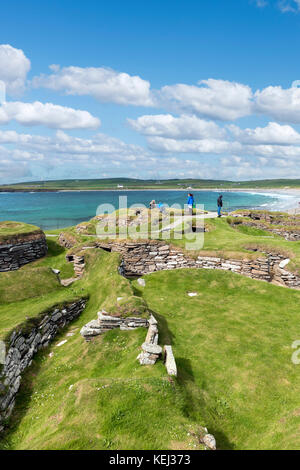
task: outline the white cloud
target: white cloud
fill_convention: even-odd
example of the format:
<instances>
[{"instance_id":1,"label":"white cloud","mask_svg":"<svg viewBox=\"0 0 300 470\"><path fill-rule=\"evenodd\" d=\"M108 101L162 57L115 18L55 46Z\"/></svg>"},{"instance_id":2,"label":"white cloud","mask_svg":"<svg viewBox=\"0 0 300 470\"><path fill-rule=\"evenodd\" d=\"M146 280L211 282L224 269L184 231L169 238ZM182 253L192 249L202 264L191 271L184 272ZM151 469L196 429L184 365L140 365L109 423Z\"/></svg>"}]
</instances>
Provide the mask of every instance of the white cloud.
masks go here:
<instances>
[{"instance_id":1,"label":"white cloud","mask_svg":"<svg viewBox=\"0 0 300 470\"><path fill-rule=\"evenodd\" d=\"M82 129L95 128L99 127L101 123L99 119L92 116L89 112L66 107L50 103L32 102L34 103L12 102L4 102L0 108L0 124L6 124L11 121L15 121L20 124L27 126L43 125L51 128L72 129Z\"/></svg>"},{"instance_id":2,"label":"white cloud","mask_svg":"<svg viewBox=\"0 0 300 470\"><path fill-rule=\"evenodd\" d=\"M255 93L256 109L259 113L268 115L280 121L283 121L296 123L300 123L300 87L292 87L288 89L284 89L280 86L270 86L260 91L259 90Z\"/></svg>"},{"instance_id":3,"label":"white cloud","mask_svg":"<svg viewBox=\"0 0 300 470\"><path fill-rule=\"evenodd\" d=\"M187 139L179 140L173 139L156 136L154 137L150 137L147 139L150 148L158 152L177 153L184 153L221 154L231 152L236 152L241 149L241 144L237 142L232 142L224 140L208 139L196 140L198 139Z\"/></svg>"},{"instance_id":4,"label":"white cloud","mask_svg":"<svg viewBox=\"0 0 300 470\"><path fill-rule=\"evenodd\" d=\"M249 86L238 83L221 80L210 79L200 81L198 86L182 84L178 84L164 87L158 92L156 98L157 102L164 107L182 111L188 113L193 113L219 120L233 120L251 114L252 110L252 92Z\"/></svg>"},{"instance_id":5,"label":"white cloud","mask_svg":"<svg viewBox=\"0 0 300 470\"><path fill-rule=\"evenodd\" d=\"M250 144L264 144L289 145L300 144L300 135L295 129L288 125L281 125L275 122L269 122L267 126L263 127L258 127L254 129L246 128L247 129L242 129L234 125L228 126L234 137L239 141L243 143Z\"/></svg>"},{"instance_id":6,"label":"white cloud","mask_svg":"<svg viewBox=\"0 0 300 470\"><path fill-rule=\"evenodd\" d=\"M19 180L23 178L27 178L31 176L31 171L27 163L13 162L9 159L2 157L0 153L0 180L5 181L12 181Z\"/></svg>"},{"instance_id":7,"label":"white cloud","mask_svg":"<svg viewBox=\"0 0 300 470\"><path fill-rule=\"evenodd\" d=\"M53 65L49 68L55 73L48 75L43 75L34 78L32 82L34 87L43 87L58 91L62 91L70 95L90 95L102 102L111 102L123 105L152 106L153 102L150 93L150 83L137 76L132 76L126 73L120 73L108 68L100 67L99 68L91 67L84 68L72 66L60 69L58 65Z\"/></svg>"},{"instance_id":8,"label":"white cloud","mask_svg":"<svg viewBox=\"0 0 300 470\"><path fill-rule=\"evenodd\" d=\"M169 114L165 114L161 115L145 115L140 117L136 120L128 119L130 126L136 131L147 136L158 136L170 138L192 139L221 138L225 136L225 130L221 128L215 123L212 121L206 121L195 116L183 115L175 117Z\"/></svg>"},{"instance_id":9,"label":"white cloud","mask_svg":"<svg viewBox=\"0 0 300 470\"><path fill-rule=\"evenodd\" d=\"M258 8L263 8L267 6L268 5L268 1L264 0L254 0L255 3Z\"/></svg>"},{"instance_id":10,"label":"white cloud","mask_svg":"<svg viewBox=\"0 0 300 470\"><path fill-rule=\"evenodd\" d=\"M300 0L279 0L278 2L278 6L281 12L286 13L291 12L296 13L300 11Z\"/></svg>"},{"instance_id":11,"label":"white cloud","mask_svg":"<svg viewBox=\"0 0 300 470\"><path fill-rule=\"evenodd\" d=\"M24 91L26 78L31 66L30 61L25 55L23 51L15 48L10 45L6 44L2 44L0 47L0 78L6 85L7 93L11 95L18 95Z\"/></svg>"}]
</instances>

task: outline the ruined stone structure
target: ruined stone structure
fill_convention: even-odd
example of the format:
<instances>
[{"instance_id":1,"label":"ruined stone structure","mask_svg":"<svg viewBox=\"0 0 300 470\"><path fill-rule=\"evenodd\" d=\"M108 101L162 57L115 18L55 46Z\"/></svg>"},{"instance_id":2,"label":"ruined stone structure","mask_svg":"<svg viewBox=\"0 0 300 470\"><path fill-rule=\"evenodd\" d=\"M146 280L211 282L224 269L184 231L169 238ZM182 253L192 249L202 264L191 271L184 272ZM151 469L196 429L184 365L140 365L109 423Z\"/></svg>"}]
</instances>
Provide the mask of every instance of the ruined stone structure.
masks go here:
<instances>
[{"instance_id":1,"label":"ruined stone structure","mask_svg":"<svg viewBox=\"0 0 300 470\"><path fill-rule=\"evenodd\" d=\"M285 269L288 261L283 255L268 252L263 254L255 259L226 259L218 257L203 256L199 256L195 259L182 252L178 249L172 247L160 241L151 240L149 241L140 241L134 242L130 241L105 243L100 241L96 241L96 246L107 251L116 252L120 253L122 257L120 268L120 274L128 278L140 276L158 271L185 268L219 269L229 271L255 279L278 284L295 289L300 289L300 277L292 273ZM84 266L84 257L81 253L79 266L81 266L80 272L82 276Z\"/></svg>"},{"instance_id":2,"label":"ruined stone structure","mask_svg":"<svg viewBox=\"0 0 300 470\"><path fill-rule=\"evenodd\" d=\"M44 315L36 322L36 326L27 331L15 330L10 337L6 346L7 351L2 355L1 359L2 365L0 363L0 432L3 428L3 423L11 414L14 407L16 395L20 387L22 373L27 367L31 365L33 358L37 351L47 347L61 329L81 314L85 307L86 300L82 299L61 308L57 308Z\"/></svg>"},{"instance_id":3,"label":"ruined stone structure","mask_svg":"<svg viewBox=\"0 0 300 470\"><path fill-rule=\"evenodd\" d=\"M45 235L41 230L40 232L27 235L23 234L21 238L13 239L2 244L0 240L0 272L12 271L18 269L22 266L45 256L48 250Z\"/></svg>"},{"instance_id":4,"label":"ruined stone structure","mask_svg":"<svg viewBox=\"0 0 300 470\"><path fill-rule=\"evenodd\" d=\"M93 320L88 323L81 329L80 334L88 341L92 338L113 329L119 328L122 330L133 330L140 327L144 327L147 328L149 324L147 318L135 317L130 317L112 316L103 310L98 313L98 319Z\"/></svg>"}]
</instances>

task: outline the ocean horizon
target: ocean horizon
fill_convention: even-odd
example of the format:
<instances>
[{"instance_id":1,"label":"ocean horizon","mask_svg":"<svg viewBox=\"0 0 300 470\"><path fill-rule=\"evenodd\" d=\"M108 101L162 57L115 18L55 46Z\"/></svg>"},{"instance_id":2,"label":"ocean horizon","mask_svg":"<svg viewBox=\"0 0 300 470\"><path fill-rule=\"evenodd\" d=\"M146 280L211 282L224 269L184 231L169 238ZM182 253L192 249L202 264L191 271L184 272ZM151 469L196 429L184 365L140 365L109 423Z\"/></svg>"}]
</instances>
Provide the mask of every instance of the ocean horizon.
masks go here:
<instances>
[{"instance_id":1,"label":"ocean horizon","mask_svg":"<svg viewBox=\"0 0 300 470\"><path fill-rule=\"evenodd\" d=\"M107 208L108 213L119 208L119 197L127 197L127 207L134 205L144 205L148 207L152 198L169 206L179 204L182 208L187 200L188 191L176 190L141 190L119 191L66 191L35 193L26 192L22 193L0 193L0 221L10 220L19 221L36 225L45 230L64 228L90 219L100 212L99 206L110 204ZM249 208L258 209L285 210L296 204L296 196L284 194L241 191L224 191L224 211L230 211ZM194 191L195 200L196 204L202 204L206 210L212 211L216 210L217 197L222 192L215 190Z\"/></svg>"}]
</instances>

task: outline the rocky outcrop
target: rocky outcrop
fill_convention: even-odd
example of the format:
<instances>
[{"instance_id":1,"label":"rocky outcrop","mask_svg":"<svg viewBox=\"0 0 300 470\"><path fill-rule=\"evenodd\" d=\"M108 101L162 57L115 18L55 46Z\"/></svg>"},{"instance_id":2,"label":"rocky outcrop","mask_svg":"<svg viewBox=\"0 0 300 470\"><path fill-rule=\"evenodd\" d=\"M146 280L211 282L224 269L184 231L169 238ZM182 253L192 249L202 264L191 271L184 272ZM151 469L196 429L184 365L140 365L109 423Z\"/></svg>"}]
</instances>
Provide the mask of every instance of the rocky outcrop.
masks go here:
<instances>
[{"instance_id":1,"label":"rocky outcrop","mask_svg":"<svg viewBox=\"0 0 300 470\"><path fill-rule=\"evenodd\" d=\"M22 239L9 241L4 244L0 244L0 272L4 272L16 270L24 265L46 256L48 249L45 235L42 231L39 233L34 235L24 236Z\"/></svg>"},{"instance_id":2,"label":"rocky outcrop","mask_svg":"<svg viewBox=\"0 0 300 470\"><path fill-rule=\"evenodd\" d=\"M9 339L7 347L7 353L2 355L2 370L0 374L0 430L3 430L3 423L11 414L14 407L16 395L20 387L22 373L27 367L31 365L33 358L37 351L48 346L60 330L73 320L79 316L85 307L86 301L82 299L61 308L56 308L42 316L40 320L36 322L36 326L29 329L26 328L14 331Z\"/></svg>"}]
</instances>

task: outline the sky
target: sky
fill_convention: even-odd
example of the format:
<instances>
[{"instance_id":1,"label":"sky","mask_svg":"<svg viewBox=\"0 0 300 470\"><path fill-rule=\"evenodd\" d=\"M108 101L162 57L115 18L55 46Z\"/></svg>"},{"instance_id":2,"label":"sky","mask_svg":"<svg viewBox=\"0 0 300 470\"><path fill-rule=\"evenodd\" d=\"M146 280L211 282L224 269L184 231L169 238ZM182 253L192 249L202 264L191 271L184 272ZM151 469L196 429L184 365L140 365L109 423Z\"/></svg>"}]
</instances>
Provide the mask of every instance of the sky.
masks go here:
<instances>
[{"instance_id":1,"label":"sky","mask_svg":"<svg viewBox=\"0 0 300 470\"><path fill-rule=\"evenodd\" d=\"M1 5L0 51L0 183L5 184L23 181L65 179L122 177L163 179L172 178L191 178L242 180L273 178L300 178L300 0L153 0L149 1L123 0L25 0L12 0Z\"/></svg>"}]
</instances>

